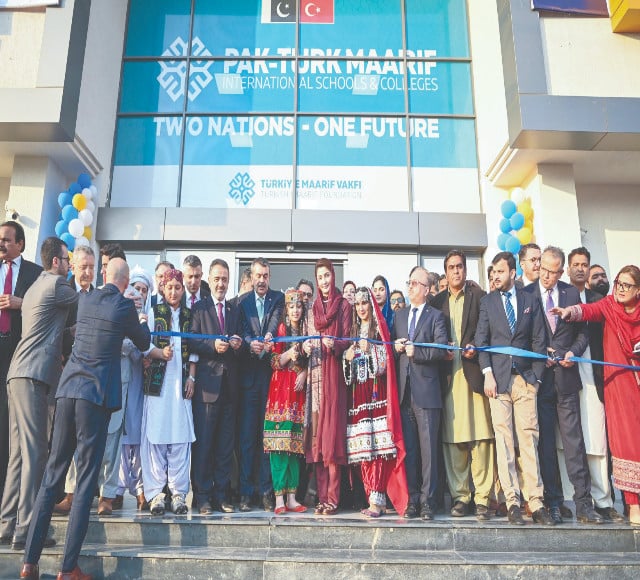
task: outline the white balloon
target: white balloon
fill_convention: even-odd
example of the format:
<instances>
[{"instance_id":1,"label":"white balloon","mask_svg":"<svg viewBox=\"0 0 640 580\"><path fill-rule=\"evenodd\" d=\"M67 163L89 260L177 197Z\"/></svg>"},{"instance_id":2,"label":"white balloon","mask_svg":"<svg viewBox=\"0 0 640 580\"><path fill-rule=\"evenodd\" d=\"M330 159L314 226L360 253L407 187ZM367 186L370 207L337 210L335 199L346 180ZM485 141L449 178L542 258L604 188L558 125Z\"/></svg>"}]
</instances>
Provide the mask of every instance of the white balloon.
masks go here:
<instances>
[{"instance_id":1,"label":"white balloon","mask_svg":"<svg viewBox=\"0 0 640 580\"><path fill-rule=\"evenodd\" d=\"M95 185L91 185L89 188L89 189L91 192L94 199L97 194L97 189Z\"/></svg>"},{"instance_id":2,"label":"white balloon","mask_svg":"<svg viewBox=\"0 0 640 580\"><path fill-rule=\"evenodd\" d=\"M90 226L93 222L93 213L88 209L84 209L79 212L79 218L85 227L86 226Z\"/></svg>"},{"instance_id":3,"label":"white balloon","mask_svg":"<svg viewBox=\"0 0 640 580\"><path fill-rule=\"evenodd\" d=\"M85 227L83 223L80 219L76 218L69 222L68 230L74 238L78 238L83 236L84 228Z\"/></svg>"},{"instance_id":4,"label":"white balloon","mask_svg":"<svg viewBox=\"0 0 640 580\"><path fill-rule=\"evenodd\" d=\"M525 191L520 187L515 187L511 192L511 200L518 204L522 202L525 199L526 195Z\"/></svg>"},{"instance_id":5,"label":"white balloon","mask_svg":"<svg viewBox=\"0 0 640 580\"><path fill-rule=\"evenodd\" d=\"M89 247L90 246L90 242L89 241L86 237L82 236L77 238L76 237L75 246L76 249L81 246L85 246Z\"/></svg>"},{"instance_id":6,"label":"white balloon","mask_svg":"<svg viewBox=\"0 0 640 580\"><path fill-rule=\"evenodd\" d=\"M94 201L87 201L87 205L85 209L90 211L93 214L95 211L95 204L92 202Z\"/></svg>"},{"instance_id":7,"label":"white balloon","mask_svg":"<svg viewBox=\"0 0 640 580\"><path fill-rule=\"evenodd\" d=\"M81 193L89 202L92 199L93 195L90 189L88 188L84 188Z\"/></svg>"}]
</instances>

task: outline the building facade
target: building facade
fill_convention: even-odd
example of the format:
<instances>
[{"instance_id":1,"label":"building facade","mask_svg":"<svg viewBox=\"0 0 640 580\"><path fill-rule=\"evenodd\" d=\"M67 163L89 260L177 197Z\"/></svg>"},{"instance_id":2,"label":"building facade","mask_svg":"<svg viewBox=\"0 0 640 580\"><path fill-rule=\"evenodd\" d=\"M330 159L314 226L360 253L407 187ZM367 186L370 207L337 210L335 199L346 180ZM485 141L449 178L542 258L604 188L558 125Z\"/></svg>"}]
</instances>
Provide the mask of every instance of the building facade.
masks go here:
<instances>
[{"instance_id":1,"label":"building facade","mask_svg":"<svg viewBox=\"0 0 640 580\"><path fill-rule=\"evenodd\" d=\"M190 252L207 261L224 256L232 267L232 289L242 266L259 254L273 261L276 287L285 287L311 271L313 261L324 254L337 261L343 278L367 285L378 272L387 275L392 286L400 286L415 263L442 272L442 256L453 246L469 252L470 276L484 283L483 263L498 250L502 203L511 197L527 215L511 237L570 249L584 244L609 271L638 261L640 174L640 54L638 33L614 34L609 18L577 16L532 10L530 0L239 0L233 3L208 0L65 0L48 7L0 11L0 67L8 72L0 82L0 204L18 213L29 234L27 254L33 256L39 240L51 234L58 217L57 197L82 170L90 173L99 192L94 230L96 240L122 242L131 260L150 268L161 257L177 262Z\"/></svg>"}]
</instances>

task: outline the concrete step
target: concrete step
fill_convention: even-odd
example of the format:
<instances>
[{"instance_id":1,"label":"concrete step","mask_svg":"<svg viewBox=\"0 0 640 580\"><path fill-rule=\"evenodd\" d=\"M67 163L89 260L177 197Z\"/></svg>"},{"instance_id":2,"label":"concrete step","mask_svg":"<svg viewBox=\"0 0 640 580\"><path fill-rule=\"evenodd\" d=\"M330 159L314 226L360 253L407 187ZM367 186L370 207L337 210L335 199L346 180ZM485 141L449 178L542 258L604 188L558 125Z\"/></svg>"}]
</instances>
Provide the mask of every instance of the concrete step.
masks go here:
<instances>
[{"instance_id":1,"label":"concrete step","mask_svg":"<svg viewBox=\"0 0 640 580\"><path fill-rule=\"evenodd\" d=\"M640 530L624 525L587 526L571 523L550 528L529 523L521 527L510 526L503 518L480 523L472 517L454 518L439 516L429 523L390 516L371 521L358 513L345 513L331 518L301 514L278 516L265 512L207 516L196 515L155 517L125 508L112 517L92 516L80 563L82 569L100 578L146 578L175 580L185 578L300 578L306 580L313 577L393 579L411 577L490 578L640 578ZM66 518L54 518L52 523L59 545L43 552L41 571L53 574L59 569L66 528ZM16 578L23 556L4 547L0 551L0 578Z\"/></svg>"}]
</instances>

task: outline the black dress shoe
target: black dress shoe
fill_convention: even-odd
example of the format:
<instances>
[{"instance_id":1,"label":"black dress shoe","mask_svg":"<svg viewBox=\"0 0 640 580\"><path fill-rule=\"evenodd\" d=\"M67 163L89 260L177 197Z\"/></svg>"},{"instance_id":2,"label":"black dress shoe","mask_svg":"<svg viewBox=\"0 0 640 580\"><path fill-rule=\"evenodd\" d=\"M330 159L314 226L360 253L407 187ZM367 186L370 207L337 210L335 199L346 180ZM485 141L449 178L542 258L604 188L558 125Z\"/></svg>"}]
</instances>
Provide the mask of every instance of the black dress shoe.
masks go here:
<instances>
[{"instance_id":1,"label":"black dress shoe","mask_svg":"<svg viewBox=\"0 0 640 580\"><path fill-rule=\"evenodd\" d=\"M213 514L214 510L211 504L207 501L204 501L200 503L199 512L201 515L209 515Z\"/></svg>"},{"instance_id":2,"label":"black dress shoe","mask_svg":"<svg viewBox=\"0 0 640 580\"><path fill-rule=\"evenodd\" d=\"M478 521L490 521L489 511L488 507L484 505L480 504L476 504L475 511L475 516Z\"/></svg>"},{"instance_id":3,"label":"black dress shoe","mask_svg":"<svg viewBox=\"0 0 640 580\"><path fill-rule=\"evenodd\" d=\"M403 517L406 519L413 519L418 517L418 511L416 505L412 503L409 503L406 508L404 512Z\"/></svg>"},{"instance_id":4,"label":"black dress shoe","mask_svg":"<svg viewBox=\"0 0 640 580\"><path fill-rule=\"evenodd\" d=\"M561 516L565 519L573 519L573 513L570 508L565 505L566 504L561 504L559 507Z\"/></svg>"},{"instance_id":5,"label":"black dress shoe","mask_svg":"<svg viewBox=\"0 0 640 580\"><path fill-rule=\"evenodd\" d=\"M219 504L220 511L224 513L233 513L237 510L235 510L235 506L231 503L227 501L224 501Z\"/></svg>"},{"instance_id":6,"label":"black dress shoe","mask_svg":"<svg viewBox=\"0 0 640 580\"><path fill-rule=\"evenodd\" d=\"M273 511L275 508L275 499L273 493L268 492L268 493L263 494L262 500L263 506L265 511Z\"/></svg>"},{"instance_id":7,"label":"black dress shoe","mask_svg":"<svg viewBox=\"0 0 640 580\"><path fill-rule=\"evenodd\" d=\"M603 524L604 520L603 516L598 513L590 504L585 506L579 507L576 508L576 518L578 522L585 524Z\"/></svg>"},{"instance_id":8,"label":"black dress shoe","mask_svg":"<svg viewBox=\"0 0 640 580\"><path fill-rule=\"evenodd\" d=\"M26 543L26 538L19 538L21 539L14 538L11 544L11 549L17 551L21 551L25 549ZM46 537L43 544L43 548L48 548L52 547L56 545L56 540L51 537Z\"/></svg>"},{"instance_id":9,"label":"black dress shoe","mask_svg":"<svg viewBox=\"0 0 640 580\"><path fill-rule=\"evenodd\" d=\"M525 525L525 524L520 507L517 505L511 505L508 510L508 520L510 524L517 525Z\"/></svg>"},{"instance_id":10,"label":"black dress shoe","mask_svg":"<svg viewBox=\"0 0 640 580\"><path fill-rule=\"evenodd\" d=\"M252 511L251 502L250 496L241 496L239 506L239 510L242 512L248 512Z\"/></svg>"},{"instance_id":11,"label":"black dress shoe","mask_svg":"<svg viewBox=\"0 0 640 580\"><path fill-rule=\"evenodd\" d=\"M612 507L605 508L601 508L595 507L595 511L602 516L605 522L622 523L626 523L626 518L616 510Z\"/></svg>"},{"instance_id":12,"label":"black dress shoe","mask_svg":"<svg viewBox=\"0 0 640 580\"><path fill-rule=\"evenodd\" d=\"M564 522L563 518L561 514L561 511L559 507L550 507L549 510L549 517L553 520L554 524L563 524Z\"/></svg>"},{"instance_id":13,"label":"black dress shoe","mask_svg":"<svg viewBox=\"0 0 640 580\"><path fill-rule=\"evenodd\" d=\"M429 521L433 520L434 514L433 515L433 510L430 505L426 502L421 505L420 514L420 516L423 521Z\"/></svg>"},{"instance_id":14,"label":"black dress shoe","mask_svg":"<svg viewBox=\"0 0 640 580\"><path fill-rule=\"evenodd\" d=\"M550 517L545 508L544 507L539 509L532 513L532 518L535 523L542 525L550 526L554 526L555 524L554 520Z\"/></svg>"},{"instance_id":15,"label":"black dress shoe","mask_svg":"<svg viewBox=\"0 0 640 580\"><path fill-rule=\"evenodd\" d=\"M452 508L450 512L452 517L463 517L467 515L468 511L468 505L461 501L456 501Z\"/></svg>"}]
</instances>

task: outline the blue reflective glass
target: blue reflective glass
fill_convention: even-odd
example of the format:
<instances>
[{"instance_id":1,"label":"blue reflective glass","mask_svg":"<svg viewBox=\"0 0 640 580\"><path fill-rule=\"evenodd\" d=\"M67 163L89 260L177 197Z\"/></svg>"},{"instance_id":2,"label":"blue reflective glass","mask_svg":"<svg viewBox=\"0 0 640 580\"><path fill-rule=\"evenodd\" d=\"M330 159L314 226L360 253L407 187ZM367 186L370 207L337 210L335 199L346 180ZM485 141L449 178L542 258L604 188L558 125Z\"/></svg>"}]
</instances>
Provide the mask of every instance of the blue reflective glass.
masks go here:
<instances>
[{"instance_id":1,"label":"blue reflective glass","mask_svg":"<svg viewBox=\"0 0 640 580\"><path fill-rule=\"evenodd\" d=\"M470 63L437 62L429 61L417 62L413 61L408 64L409 112L415 114L426 114L473 115L473 110Z\"/></svg>"},{"instance_id":2,"label":"blue reflective glass","mask_svg":"<svg viewBox=\"0 0 640 580\"><path fill-rule=\"evenodd\" d=\"M466 5L466 0L406 0L406 20L408 56L424 56L417 53L417 51L435 51L438 57L469 57L468 31Z\"/></svg>"},{"instance_id":3,"label":"blue reflective glass","mask_svg":"<svg viewBox=\"0 0 640 580\"><path fill-rule=\"evenodd\" d=\"M240 60L238 61L203 61L198 74L203 74L206 69L207 76L202 76L202 92L195 98L189 100L188 107L189 112L210 112L214 111L227 112L294 112L294 75L291 61L259 60ZM193 67L189 78L193 81L196 78Z\"/></svg>"},{"instance_id":4,"label":"blue reflective glass","mask_svg":"<svg viewBox=\"0 0 640 580\"><path fill-rule=\"evenodd\" d=\"M438 167L477 168L475 130L475 123L473 119L417 118L414 122L414 130L411 139L411 162L413 167Z\"/></svg>"},{"instance_id":5,"label":"blue reflective glass","mask_svg":"<svg viewBox=\"0 0 640 580\"><path fill-rule=\"evenodd\" d=\"M129 5L129 14L125 52L125 56L186 56L189 36L191 5L191 0L130 0Z\"/></svg>"},{"instance_id":6,"label":"blue reflective glass","mask_svg":"<svg viewBox=\"0 0 640 580\"><path fill-rule=\"evenodd\" d=\"M185 90L184 89L187 64L186 60L178 61L140 62L125 62L123 72L120 111L128 113L142 113L153 112L176 113L182 112L184 105Z\"/></svg>"}]
</instances>

